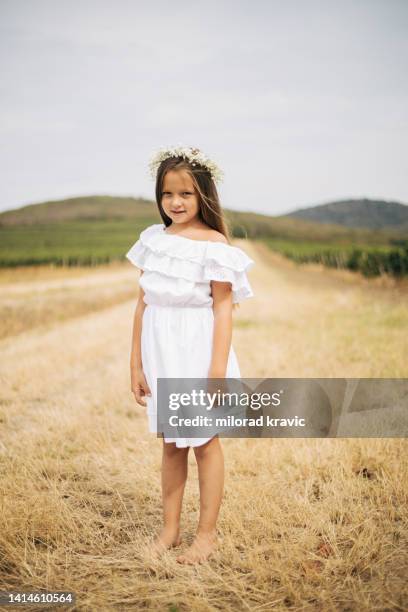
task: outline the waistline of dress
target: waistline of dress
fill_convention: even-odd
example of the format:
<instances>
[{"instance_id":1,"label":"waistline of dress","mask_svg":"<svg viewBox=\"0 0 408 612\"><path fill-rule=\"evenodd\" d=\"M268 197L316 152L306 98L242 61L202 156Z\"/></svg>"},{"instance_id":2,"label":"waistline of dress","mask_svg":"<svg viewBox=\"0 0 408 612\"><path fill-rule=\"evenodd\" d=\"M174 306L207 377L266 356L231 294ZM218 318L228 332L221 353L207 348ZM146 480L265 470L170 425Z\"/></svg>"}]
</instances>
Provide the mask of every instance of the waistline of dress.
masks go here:
<instances>
[{"instance_id":1,"label":"waistline of dress","mask_svg":"<svg viewBox=\"0 0 408 612\"><path fill-rule=\"evenodd\" d=\"M194 305L172 304L162 304L150 303L146 304L145 302L146 306L144 307L162 308L166 308L193 309L202 308L211 309L214 307L211 305Z\"/></svg>"}]
</instances>

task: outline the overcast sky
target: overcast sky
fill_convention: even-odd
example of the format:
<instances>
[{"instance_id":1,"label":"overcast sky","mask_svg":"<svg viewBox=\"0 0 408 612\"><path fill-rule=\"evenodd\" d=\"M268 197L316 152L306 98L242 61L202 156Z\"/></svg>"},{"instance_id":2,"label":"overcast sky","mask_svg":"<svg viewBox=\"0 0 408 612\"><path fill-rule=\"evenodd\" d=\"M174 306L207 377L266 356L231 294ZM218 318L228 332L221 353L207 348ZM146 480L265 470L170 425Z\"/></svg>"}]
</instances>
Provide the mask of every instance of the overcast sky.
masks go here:
<instances>
[{"instance_id":1,"label":"overcast sky","mask_svg":"<svg viewBox=\"0 0 408 612\"><path fill-rule=\"evenodd\" d=\"M226 181L218 188L224 208L278 214L336 199L366 197L408 202L408 0L277 0L154 1L124 0L0 0L1 91L0 210L4 210L42 201L91 194L128 195L154 198L154 184L146 170L151 153L161 145L182 143L199 147L223 167Z\"/></svg>"}]
</instances>

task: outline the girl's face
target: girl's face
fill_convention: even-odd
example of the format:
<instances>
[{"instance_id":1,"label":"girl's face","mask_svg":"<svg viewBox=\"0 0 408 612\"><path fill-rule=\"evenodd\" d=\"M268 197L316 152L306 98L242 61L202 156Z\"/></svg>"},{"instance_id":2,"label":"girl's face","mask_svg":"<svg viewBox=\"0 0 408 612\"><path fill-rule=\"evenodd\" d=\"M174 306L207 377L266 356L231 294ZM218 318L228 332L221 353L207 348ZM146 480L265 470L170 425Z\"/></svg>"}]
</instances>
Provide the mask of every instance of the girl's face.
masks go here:
<instances>
[{"instance_id":1,"label":"girl's face","mask_svg":"<svg viewBox=\"0 0 408 612\"><path fill-rule=\"evenodd\" d=\"M188 223L198 216L199 210L199 201L190 175L184 170L175 171L171 170L166 173L163 181L162 196L162 206L167 216L170 217L173 223L182 224Z\"/></svg>"}]
</instances>

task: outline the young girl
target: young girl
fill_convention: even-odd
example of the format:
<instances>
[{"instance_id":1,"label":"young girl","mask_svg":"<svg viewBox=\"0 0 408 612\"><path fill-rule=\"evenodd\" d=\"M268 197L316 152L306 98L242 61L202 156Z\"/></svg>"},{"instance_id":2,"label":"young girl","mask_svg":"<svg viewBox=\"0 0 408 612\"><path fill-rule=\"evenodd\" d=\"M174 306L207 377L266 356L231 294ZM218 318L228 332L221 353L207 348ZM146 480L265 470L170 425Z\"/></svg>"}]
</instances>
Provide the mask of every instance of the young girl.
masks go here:
<instances>
[{"instance_id":1,"label":"young girl","mask_svg":"<svg viewBox=\"0 0 408 612\"><path fill-rule=\"evenodd\" d=\"M198 149L179 146L159 151L151 160L150 169L156 180L156 200L163 223L151 225L141 232L139 239L125 255L140 270L139 297L134 317L131 358L131 388L137 402L146 407L150 432L157 432L157 378L241 378L240 370L232 342L232 305L254 295L245 272L255 263L241 249L230 245L215 183L223 178L221 169ZM217 546L216 523L223 493L224 463L220 439L216 435L210 438L163 438L162 474L163 528L147 549L157 558L164 550L180 545L180 518L187 473L189 446L193 447L198 467L200 495L200 515L196 536L191 546L177 558L177 562L193 564L204 561Z\"/></svg>"}]
</instances>

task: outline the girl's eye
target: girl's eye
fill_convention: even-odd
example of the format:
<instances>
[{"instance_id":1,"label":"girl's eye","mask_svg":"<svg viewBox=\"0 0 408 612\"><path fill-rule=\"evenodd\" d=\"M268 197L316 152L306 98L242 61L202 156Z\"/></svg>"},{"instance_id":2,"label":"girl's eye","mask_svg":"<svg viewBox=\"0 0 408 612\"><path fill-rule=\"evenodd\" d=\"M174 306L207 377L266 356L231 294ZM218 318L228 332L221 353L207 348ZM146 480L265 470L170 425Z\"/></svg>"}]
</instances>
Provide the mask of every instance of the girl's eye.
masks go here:
<instances>
[{"instance_id":1,"label":"girl's eye","mask_svg":"<svg viewBox=\"0 0 408 612\"><path fill-rule=\"evenodd\" d=\"M183 192L182 196L183 195L192 195L192 193L190 192ZM163 196L169 195L169 192L163 192L162 195Z\"/></svg>"}]
</instances>

